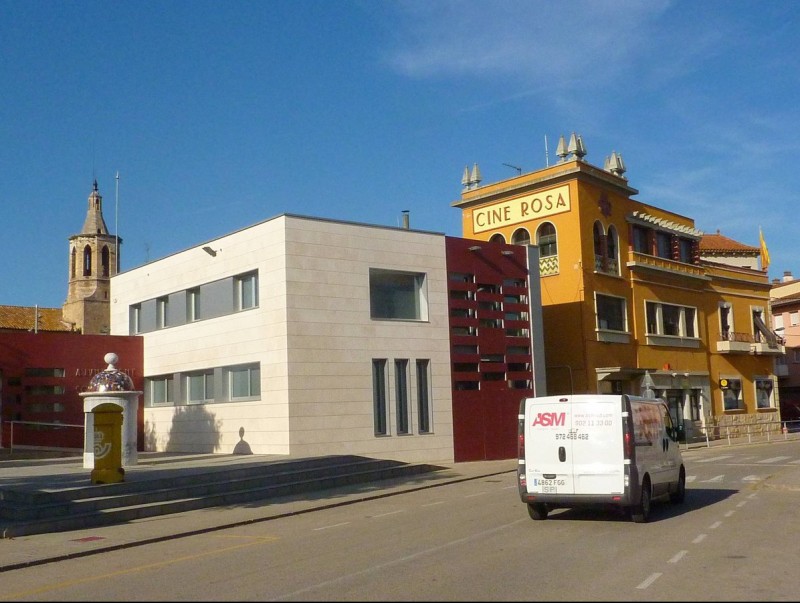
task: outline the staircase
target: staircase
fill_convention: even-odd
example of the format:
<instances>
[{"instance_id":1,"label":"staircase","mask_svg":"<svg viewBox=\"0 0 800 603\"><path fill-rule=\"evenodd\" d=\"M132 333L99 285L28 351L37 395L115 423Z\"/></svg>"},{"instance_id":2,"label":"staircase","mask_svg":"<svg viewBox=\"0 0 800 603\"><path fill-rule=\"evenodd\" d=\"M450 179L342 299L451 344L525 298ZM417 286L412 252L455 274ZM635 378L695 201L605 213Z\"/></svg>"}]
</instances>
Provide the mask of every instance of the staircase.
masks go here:
<instances>
[{"instance_id":1,"label":"staircase","mask_svg":"<svg viewBox=\"0 0 800 603\"><path fill-rule=\"evenodd\" d=\"M234 505L384 480L408 478L443 469L437 466L422 464L412 465L394 461L355 456L329 456L307 459L258 461L257 457L251 461L222 466L209 462L177 463L170 467L167 462L146 470L137 468L127 471L125 481L112 484L90 484L83 475L84 483L48 487L42 481L27 483L22 478L7 486L0 483L0 537L7 538L116 524L150 517L211 507Z\"/></svg>"}]
</instances>

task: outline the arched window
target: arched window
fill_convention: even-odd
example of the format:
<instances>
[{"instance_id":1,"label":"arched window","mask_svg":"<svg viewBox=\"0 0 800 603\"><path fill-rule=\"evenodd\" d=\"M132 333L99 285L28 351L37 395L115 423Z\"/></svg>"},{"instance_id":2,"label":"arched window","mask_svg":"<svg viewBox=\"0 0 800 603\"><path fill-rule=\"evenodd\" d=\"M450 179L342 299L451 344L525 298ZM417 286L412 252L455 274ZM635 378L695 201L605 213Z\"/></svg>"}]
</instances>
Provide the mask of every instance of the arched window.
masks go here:
<instances>
[{"instance_id":1,"label":"arched window","mask_svg":"<svg viewBox=\"0 0 800 603\"><path fill-rule=\"evenodd\" d=\"M555 227L551 222L543 222L538 228L536 234L536 239L540 252L540 256L541 258L556 256L557 254L557 239Z\"/></svg>"},{"instance_id":2,"label":"arched window","mask_svg":"<svg viewBox=\"0 0 800 603\"><path fill-rule=\"evenodd\" d=\"M83 276L91 276L92 272L92 252L91 248L88 244L84 249L83 254Z\"/></svg>"},{"instance_id":3,"label":"arched window","mask_svg":"<svg viewBox=\"0 0 800 603\"><path fill-rule=\"evenodd\" d=\"M496 233L490 237L490 242L495 243L500 243L505 244L505 239L503 235L499 233Z\"/></svg>"},{"instance_id":4,"label":"arched window","mask_svg":"<svg viewBox=\"0 0 800 603\"><path fill-rule=\"evenodd\" d=\"M71 252L70 265L70 278L75 278L76 276L77 255L77 251L74 247Z\"/></svg>"},{"instance_id":5,"label":"arched window","mask_svg":"<svg viewBox=\"0 0 800 603\"><path fill-rule=\"evenodd\" d=\"M594 251L596 258L601 258L605 256L604 249L604 240L605 236L603 230L602 224L597 220L594 224L593 232L594 244Z\"/></svg>"},{"instance_id":6,"label":"arched window","mask_svg":"<svg viewBox=\"0 0 800 603\"><path fill-rule=\"evenodd\" d=\"M517 245L530 245L531 241L530 235L526 228L519 228L514 232L512 236L511 243Z\"/></svg>"},{"instance_id":7,"label":"arched window","mask_svg":"<svg viewBox=\"0 0 800 603\"><path fill-rule=\"evenodd\" d=\"M619 268L618 249L619 251L618 236L616 228L610 224L606 238L606 268L608 272L618 275L620 273Z\"/></svg>"},{"instance_id":8,"label":"arched window","mask_svg":"<svg viewBox=\"0 0 800 603\"><path fill-rule=\"evenodd\" d=\"M617 260L618 242L618 235L615 228L612 224L608 229L608 233L606 239L607 252L606 254L609 260Z\"/></svg>"},{"instance_id":9,"label":"arched window","mask_svg":"<svg viewBox=\"0 0 800 603\"><path fill-rule=\"evenodd\" d=\"M102 272L102 276L107 277L109 276L110 256L108 247L104 246L102 250L101 257Z\"/></svg>"}]
</instances>

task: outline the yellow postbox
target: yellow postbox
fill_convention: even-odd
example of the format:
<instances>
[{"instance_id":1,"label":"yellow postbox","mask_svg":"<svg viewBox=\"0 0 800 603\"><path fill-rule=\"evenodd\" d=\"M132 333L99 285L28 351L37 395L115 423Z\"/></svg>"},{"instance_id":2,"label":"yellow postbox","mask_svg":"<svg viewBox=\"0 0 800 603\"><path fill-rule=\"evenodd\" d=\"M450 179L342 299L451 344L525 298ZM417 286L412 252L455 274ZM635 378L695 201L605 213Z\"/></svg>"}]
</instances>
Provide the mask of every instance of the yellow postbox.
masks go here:
<instances>
[{"instance_id":1,"label":"yellow postbox","mask_svg":"<svg viewBox=\"0 0 800 603\"><path fill-rule=\"evenodd\" d=\"M124 470L122 466L122 432L123 410L121 406L111 403L103 403L93 409L94 421L94 468L91 472L91 483L117 483L124 480Z\"/></svg>"}]
</instances>

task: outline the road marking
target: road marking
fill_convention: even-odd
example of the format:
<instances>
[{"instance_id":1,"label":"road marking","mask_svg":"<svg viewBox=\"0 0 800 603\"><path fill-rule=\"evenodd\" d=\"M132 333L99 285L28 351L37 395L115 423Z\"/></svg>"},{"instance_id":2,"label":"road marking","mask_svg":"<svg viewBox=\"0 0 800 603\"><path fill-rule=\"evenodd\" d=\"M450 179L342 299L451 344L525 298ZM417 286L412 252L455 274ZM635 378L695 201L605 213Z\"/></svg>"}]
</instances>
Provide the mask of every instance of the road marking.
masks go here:
<instances>
[{"instance_id":1,"label":"road marking","mask_svg":"<svg viewBox=\"0 0 800 603\"><path fill-rule=\"evenodd\" d=\"M731 510L733 511L728 511L723 515L726 517L728 517L732 516L735 512L735 510Z\"/></svg>"},{"instance_id":2,"label":"road marking","mask_svg":"<svg viewBox=\"0 0 800 603\"><path fill-rule=\"evenodd\" d=\"M660 577L663 573L654 573L649 576L646 580L639 584L636 588L641 590L647 588Z\"/></svg>"},{"instance_id":3,"label":"road marking","mask_svg":"<svg viewBox=\"0 0 800 603\"><path fill-rule=\"evenodd\" d=\"M724 478L724 473L723 475L719 475L704 481L704 483L720 483L722 482Z\"/></svg>"},{"instance_id":4,"label":"road marking","mask_svg":"<svg viewBox=\"0 0 800 603\"><path fill-rule=\"evenodd\" d=\"M686 479L687 483L695 482L696 476L692 475L691 476L687 476Z\"/></svg>"},{"instance_id":5,"label":"road marking","mask_svg":"<svg viewBox=\"0 0 800 603\"><path fill-rule=\"evenodd\" d=\"M707 536L706 534L700 534L691 542L694 544L698 544L704 540Z\"/></svg>"},{"instance_id":6,"label":"road marking","mask_svg":"<svg viewBox=\"0 0 800 603\"><path fill-rule=\"evenodd\" d=\"M435 501L437 502L427 503L422 505L422 507L429 507L438 505L445 504L446 501Z\"/></svg>"},{"instance_id":7,"label":"road marking","mask_svg":"<svg viewBox=\"0 0 800 603\"><path fill-rule=\"evenodd\" d=\"M760 464L773 463L782 461L791 458L790 456L776 456L778 457L773 457L759 461L758 461Z\"/></svg>"},{"instance_id":8,"label":"road marking","mask_svg":"<svg viewBox=\"0 0 800 603\"><path fill-rule=\"evenodd\" d=\"M319 531L337 527L339 527L350 524L351 522L347 521L349 522L343 522L326 526L325 526L314 528L315 531Z\"/></svg>"},{"instance_id":9,"label":"road marking","mask_svg":"<svg viewBox=\"0 0 800 603\"><path fill-rule=\"evenodd\" d=\"M709 528L710 529L715 529L719 527L719 526L723 523L719 521L715 521Z\"/></svg>"},{"instance_id":10,"label":"road marking","mask_svg":"<svg viewBox=\"0 0 800 603\"><path fill-rule=\"evenodd\" d=\"M746 505L748 501L741 501L736 505L737 507L738 508L742 507Z\"/></svg>"},{"instance_id":11,"label":"road marking","mask_svg":"<svg viewBox=\"0 0 800 603\"><path fill-rule=\"evenodd\" d=\"M687 550L684 550L680 551L667 562L669 563L676 563L682 559L688 552Z\"/></svg>"},{"instance_id":12,"label":"road marking","mask_svg":"<svg viewBox=\"0 0 800 603\"><path fill-rule=\"evenodd\" d=\"M405 510L397 510L395 511L388 512L381 514L373 515L372 518L377 518L389 516L405 512Z\"/></svg>"},{"instance_id":13,"label":"road marking","mask_svg":"<svg viewBox=\"0 0 800 603\"><path fill-rule=\"evenodd\" d=\"M750 475L748 476L744 477L740 480L742 481L760 481L764 478L763 477L756 475Z\"/></svg>"},{"instance_id":14,"label":"road marking","mask_svg":"<svg viewBox=\"0 0 800 603\"><path fill-rule=\"evenodd\" d=\"M723 456L712 457L704 459L698 459L694 462L703 463L708 463L717 461L734 457L734 455L721 455Z\"/></svg>"}]
</instances>

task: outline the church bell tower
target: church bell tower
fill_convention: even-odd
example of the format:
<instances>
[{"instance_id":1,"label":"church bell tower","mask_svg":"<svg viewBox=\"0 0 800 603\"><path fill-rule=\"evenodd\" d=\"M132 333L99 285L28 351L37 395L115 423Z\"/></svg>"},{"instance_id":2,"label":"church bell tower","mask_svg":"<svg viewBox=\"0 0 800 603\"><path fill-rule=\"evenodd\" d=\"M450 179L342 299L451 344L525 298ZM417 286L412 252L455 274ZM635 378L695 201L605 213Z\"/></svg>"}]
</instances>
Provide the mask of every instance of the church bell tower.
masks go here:
<instances>
[{"instance_id":1,"label":"church bell tower","mask_svg":"<svg viewBox=\"0 0 800 603\"><path fill-rule=\"evenodd\" d=\"M99 193L96 179L92 191L88 198L88 209L81 233L69 237L69 275L67 299L62 309L63 320L71 324L75 330L85 334L108 334L110 330L110 278L119 272L119 246L122 241L118 236L109 234L102 212L102 197Z\"/></svg>"}]
</instances>

